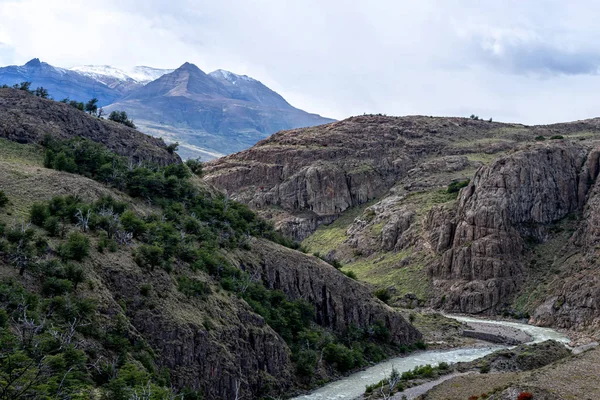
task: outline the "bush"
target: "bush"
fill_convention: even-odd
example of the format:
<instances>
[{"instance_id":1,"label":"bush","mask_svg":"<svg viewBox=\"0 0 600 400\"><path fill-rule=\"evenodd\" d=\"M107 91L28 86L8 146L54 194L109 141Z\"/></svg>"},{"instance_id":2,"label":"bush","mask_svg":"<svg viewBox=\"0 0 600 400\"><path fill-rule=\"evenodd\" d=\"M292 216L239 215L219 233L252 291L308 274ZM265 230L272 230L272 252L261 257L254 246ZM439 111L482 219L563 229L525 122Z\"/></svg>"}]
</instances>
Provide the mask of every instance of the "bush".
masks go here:
<instances>
[{"instance_id":1,"label":"bush","mask_svg":"<svg viewBox=\"0 0 600 400\"><path fill-rule=\"evenodd\" d=\"M73 259L71 260L81 261L88 256L89 252L90 242L88 237L78 232L70 233L66 243L62 244L59 249L59 253L64 260Z\"/></svg>"},{"instance_id":2,"label":"bush","mask_svg":"<svg viewBox=\"0 0 600 400\"><path fill-rule=\"evenodd\" d=\"M176 142L167 146L167 150L169 153L170 154L174 154L176 150L177 151L179 145L180 144Z\"/></svg>"},{"instance_id":3,"label":"bush","mask_svg":"<svg viewBox=\"0 0 600 400\"><path fill-rule=\"evenodd\" d=\"M379 289L374 292L374 296L376 297L383 302L387 304L391 298L391 295L388 289L386 288L382 288L380 289Z\"/></svg>"},{"instance_id":4,"label":"bush","mask_svg":"<svg viewBox=\"0 0 600 400\"><path fill-rule=\"evenodd\" d=\"M560 140L565 138L561 135L554 135L550 137L550 140Z\"/></svg>"},{"instance_id":5,"label":"bush","mask_svg":"<svg viewBox=\"0 0 600 400\"><path fill-rule=\"evenodd\" d=\"M0 208L5 206L8 204L9 200L4 191L0 190Z\"/></svg>"},{"instance_id":6,"label":"bush","mask_svg":"<svg viewBox=\"0 0 600 400\"><path fill-rule=\"evenodd\" d=\"M126 112L124 111L113 111L109 114L108 119L110 120L127 126L135 129L136 127L132 120L130 120Z\"/></svg>"},{"instance_id":7,"label":"bush","mask_svg":"<svg viewBox=\"0 0 600 400\"><path fill-rule=\"evenodd\" d=\"M447 192L448 193L456 193L460 191L460 189L461 189L469 185L470 181L470 179L466 179L468 180L462 181L452 182L452 183L448 185Z\"/></svg>"},{"instance_id":8,"label":"bush","mask_svg":"<svg viewBox=\"0 0 600 400\"><path fill-rule=\"evenodd\" d=\"M318 357L317 351L312 350L301 350L297 355L295 361L296 367L296 371L297 375L304 377L313 377L316 368Z\"/></svg>"},{"instance_id":9,"label":"bush","mask_svg":"<svg viewBox=\"0 0 600 400\"><path fill-rule=\"evenodd\" d=\"M323 355L325 360L330 364L334 364L340 372L346 372L352 369L356 366L357 361L356 356L353 351L347 348L346 346L339 344L330 343L324 348Z\"/></svg>"},{"instance_id":10,"label":"bush","mask_svg":"<svg viewBox=\"0 0 600 400\"><path fill-rule=\"evenodd\" d=\"M547 139L544 136L540 135L538 136L536 136L535 139L537 141L544 141Z\"/></svg>"},{"instance_id":11,"label":"bush","mask_svg":"<svg viewBox=\"0 0 600 400\"><path fill-rule=\"evenodd\" d=\"M43 224L44 229L45 229L49 236L55 237L59 236L61 231L60 220L57 216L51 216L47 218Z\"/></svg>"},{"instance_id":12,"label":"bush","mask_svg":"<svg viewBox=\"0 0 600 400\"><path fill-rule=\"evenodd\" d=\"M45 221L49 214L47 206L41 203L34 203L30 210L30 219L32 223L38 226L42 227Z\"/></svg>"},{"instance_id":13,"label":"bush","mask_svg":"<svg viewBox=\"0 0 600 400\"><path fill-rule=\"evenodd\" d=\"M140 288L140 293L141 295L146 297L149 296L150 293L152 289L152 285L150 284L142 284Z\"/></svg>"},{"instance_id":14,"label":"bush","mask_svg":"<svg viewBox=\"0 0 600 400\"><path fill-rule=\"evenodd\" d=\"M71 282L65 279L61 279L54 277L47 278L42 286L42 294L45 296L51 296L49 297L59 296L71 292L73 288L73 286Z\"/></svg>"},{"instance_id":15,"label":"bush","mask_svg":"<svg viewBox=\"0 0 600 400\"><path fill-rule=\"evenodd\" d=\"M352 279L357 280L358 278L355 272L351 271L342 271L346 276Z\"/></svg>"},{"instance_id":16,"label":"bush","mask_svg":"<svg viewBox=\"0 0 600 400\"><path fill-rule=\"evenodd\" d=\"M480 368L480 373L485 374L489 373L491 369L489 363L484 363Z\"/></svg>"},{"instance_id":17,"label":"bush","mask_svg":"<svg viewBox=\"0 0 600 400\"><path fill-rule=\"evenodd\" d=\"M158 246L154 245L149 245L145 244L138 247L134 254L134 258L139 267L145 268L149 267L150 270L152 270L157 266L159 266L162 262L163 255L164 253L162 248Z\"/></svg>"},{"instance_id":18,"label":"bush","mask_svg":"<svg viewBox=\"0 0 600 400\"><path fill-rule=\"evenodd\" d=\"M179 277L178 280L178 290L182 293L188 297L207 297L205 296L211 293L210 287L207 283L186 277Z\"/></svg>"},{"instance_id":19,"label":"bush","mask_svg":"<svg viewBox=\"0 0 600 400\"><path fill-rule=\"evenodd\" d=\"M189 159L185 162L186 166L190 169L191 172L197 176L201 177L203 174L203 164L200 160L199 158L197 159Z\"/></svg>"}]
</instances>

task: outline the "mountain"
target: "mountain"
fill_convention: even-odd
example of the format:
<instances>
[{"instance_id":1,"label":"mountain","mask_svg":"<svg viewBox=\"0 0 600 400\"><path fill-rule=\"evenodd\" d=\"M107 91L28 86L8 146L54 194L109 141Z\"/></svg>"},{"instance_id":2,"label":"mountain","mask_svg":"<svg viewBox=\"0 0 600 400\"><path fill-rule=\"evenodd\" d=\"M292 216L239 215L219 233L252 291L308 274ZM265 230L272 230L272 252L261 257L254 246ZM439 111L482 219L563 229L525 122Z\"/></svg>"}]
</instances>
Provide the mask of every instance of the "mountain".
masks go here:
<instances>
[{"instance_id":1,"label":"mountain","mask_svg":"<svg viewBox=\"0 0 600 400\"><path fill-rule=\"evenodd\" d=\"M83 102L85 102L94 97L99 99L99 105L102 106L110 104L123 95L121 88L117 88L111 87L107 84L74 71L56 67L41 61L36 58L21 66L9 66L0 68L0 85L5 84L10 86L25 81L31 81L33 88L39 87L43 87L47 89L52 97L58 100L66 98Z\"/></svg>"},{"instance_id":2,"label":"mountain","mask_svg":"<svg viewBox=\"0 0 600 400\"><path fill-rule=\"evenodd\" d=\"M594 332L600 319L600 273L595 254L600 243L598 224L600 217L600 118L552 125L528 126L462 118L396 117L365 115L326 125L277 133L247 150L207 164L205 180L273 221L280 231L302 241L307 250L344 265L343 269L389 293L393 304L404 306L430 306L450 312L495 315L529 316L536 324Z\"/></svg>"},{"instance_id":3,"label":"mountain","mask_svg":"<svg viewBox=\"0 0 600 400\"><path fill-rule=\"evenodd\" d=\"M249 209L203 183L159 140L109 121L103 121L67 105L13 89L0 89L0 240L0 333L3 356L0 360L0 387L6 398L96 398L129 399L151 391L153 398L215 399L285 397L390 356L423 346L421 334L400 314L372 295L371 288L349 277L321 259L293 249L295 243L278 235Z\"/></svg>"},{"instance_id":4,"label":"mountain","mask_svg":"<svg viewBox=\"0 0 600 400\"><path fill-rule=\"evenodd\" d=\"M244 149L275 132L296 127L310 126L331 122L332 120L294 108L279 95L258 81L248 77L221 70L207 74L193 64L186 63L172 73L166 74L142 87L127 94L112 105L106 107L106 111L125 110L142 130L156 136L164 137L170 141L180 141L180 153L183 157L202 156L209 159Z\"/></svg>"},{"instance_id":5,"label":"mountain","mask_svg":"<svg viewBox=\"0 0 600 400\"><path fill-rule=\"evenodd\" d=\"M41 86L49 90L50 95L57 100L65 98L84 102L94 97L99 98L99 105L108 113L112 111L126 111L140 129L149 134L180 144L178 153L185 158L196 158L211 159L248 148L260 140L280 130L328 123L332 120L294 108L281 96L253 78L222 70L206 74L193 64L186 63L176 70L160 69L144 66L139 66L124 70L107 65L90 65L78 66L67 69L52 66L36 58L22 66L12 66L0 68L0 84L11 85L25 81L31 81L33 88Z\"/></svg>"}]
</instances>

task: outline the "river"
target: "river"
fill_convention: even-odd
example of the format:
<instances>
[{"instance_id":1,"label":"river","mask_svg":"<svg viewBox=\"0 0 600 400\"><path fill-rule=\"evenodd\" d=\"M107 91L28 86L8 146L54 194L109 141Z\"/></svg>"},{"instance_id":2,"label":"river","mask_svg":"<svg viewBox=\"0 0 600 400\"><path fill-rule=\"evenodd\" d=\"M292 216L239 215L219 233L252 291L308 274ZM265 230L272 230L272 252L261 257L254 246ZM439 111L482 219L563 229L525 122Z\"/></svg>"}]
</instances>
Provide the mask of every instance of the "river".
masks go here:
<instances>
[{"instance_id":1,"label":"river","mask_svg":"<svg viewBox=\"0 0 600 400\"><path fill-rule=\"evenodd\" d=\"M366 386L378 382L388 376L394 367L401 373L412 369L417 366L427 364L436 365L442 362L453 363L471 361L508 346L496 345L491 345L485 347L463 348L448 350L434 350L418 352L410 355L391 359L373 366L344 378L330 383L306 395L296 397L291 400L337 400L341 399L348 400L357 398L363 394ZM504 325L519 329L529 334L533 339L531 343L553 339L567 344L570 340L560 333L548 328L543 328L525 324L504 321L486 320L460 316L445 315L462 322L474 322Z\"/></svg>"}]
</instances>

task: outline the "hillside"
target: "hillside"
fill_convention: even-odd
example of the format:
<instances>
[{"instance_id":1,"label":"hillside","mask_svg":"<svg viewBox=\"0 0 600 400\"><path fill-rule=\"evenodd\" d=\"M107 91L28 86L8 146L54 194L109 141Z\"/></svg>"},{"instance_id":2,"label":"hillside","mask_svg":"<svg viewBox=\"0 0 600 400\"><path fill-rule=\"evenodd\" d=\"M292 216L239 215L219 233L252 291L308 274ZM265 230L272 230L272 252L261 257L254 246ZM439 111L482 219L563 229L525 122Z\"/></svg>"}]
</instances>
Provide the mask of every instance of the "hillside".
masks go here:
<instances>
[{"instance_id":1,"label":"hillside","mask_svg":"<svg viewBox=\"0 0 600 400\"><path fill-rule=\"evenodd\" d=\"M260 140L278 131L303 126L311 126L331 122L332 120L294 108L279 95L254 79L220 70L207 75L194 64L186 63L179 68L138 89L133 91L106 108L108 111L125 109L133 118L140 129L155 136L161 136L180 143L180 154L185 158L201 155L203 159L212 159L219 156L248 148Z\"/></svg>"},{"instance_id":2,"label":"hillside","mask_svg":"<svg viewBox=\"0 0 600 400\"><path fill-rule=\"evenodd\" d=\"M14 115L20 109L39 110L38 119L18 126L0 141L0 325L4 356L0 358L0 390L4 397L52 397L129 399L152 391L154 398L168 398L178 393L185 399L229 399L238 396L253 398L288 395L399 352L422 347L421 334L398 313L371 295L371 290L320 259L294 250L294 243L280 236L246 207L209 188L194 173L195 163L181 164L177 158L162 157L163 166L150 162L164 151L164 144L158 141L86 116L72 115L63 107L27 94L2 92L2 98L19 101L20 106L2 114ZM119 138L123 132L148 145L141 164L132 164L125 148L119 156L94 138L97 129L104 129L105 136ZM43 130L53 138L38 143L36 134ZM86 137L78 136L79 123L86 124Z\"/></svg>"},{"instance_id":3,"label":"hillside","mask_svg":"<svg viewBox=\"0 0 600 400\"><path fill-rule=\"evenodd\" d=\"M307 250L344 265L343 269L389 293L394 304L411 307L428 305L454 312L531 316L534 323L596 332L600 318L594 253L597 242L595 228L600 120L596 119L544 126L529 126L459 118L360 116L324 126L281 132L246 151L216 160L207 166L205 180L224 190L274 222L279 230L302 241Z\"/></svg>"},{"instance_id":4,"label":"hillside","mask_svg":"<svg viewBox=\"0 0 600 400\"><path fill-rule=\"evenodd\" d=\"M22 143L42 143L47 135L59 140L64 140L79 137L83 137L103 144L120 155L125 156L136 162L141 161L152 162L164 165L180 161L178 156L169 152L165 143L160 139L154 138L118 123L93 117L66 104L33 96L23 91L11 89L0 89L0 138L5 138Z\"/></svg>"}]
</instances>

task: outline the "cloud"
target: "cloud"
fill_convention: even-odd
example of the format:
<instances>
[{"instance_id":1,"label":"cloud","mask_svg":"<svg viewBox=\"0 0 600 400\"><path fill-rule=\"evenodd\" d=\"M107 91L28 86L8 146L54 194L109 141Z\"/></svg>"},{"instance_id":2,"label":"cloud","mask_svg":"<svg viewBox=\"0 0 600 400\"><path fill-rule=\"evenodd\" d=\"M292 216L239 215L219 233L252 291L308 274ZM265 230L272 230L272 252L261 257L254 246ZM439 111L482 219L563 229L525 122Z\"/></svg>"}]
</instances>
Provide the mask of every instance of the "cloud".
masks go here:
<instances>
[{"instance_id":1,"label":"cloud","mask_svg":"<svg viewBox=\"0 0 600 400\"><path fill-rule=\"evenodd\" d=\"M35 56L54 65L107 64L123 67L138 65L173 68L188 60L206 71L222 68L254 77L281 94L292 104L308 111L338 118L369 112L392 114L465 115L475 114L500 120L530 123L546 123L594 116L598 113L593 106L600 85L597 73L600 60L599 26L596 19L600 6L591 0L568 2L553 0L486 2L475 0L380 0L376 2L352 0L145 0L107 0L92 4L79 0L2 0L0 4L0 41L7 45L0 50L0 63L22 64Z\"/></svg>"},{"instance_id":2,"label":"cloud","mask_svg":"<svg viewBox=\"0 0 600 400\"><path fill-rule=\"evenodd\" d=\"M597 46L581 47L576 43L565 42L562 38L554 38L550 35L535 31L521 28L499 29L491 29L486 26L480 26L461 35L468 37L468 42L471 47L472 59L487 63L491 68L495 68L518 74L536 74L543 75L554 74L577 75L597 75L600 68L600 50Z\"/></svg>"}]
</instances>

